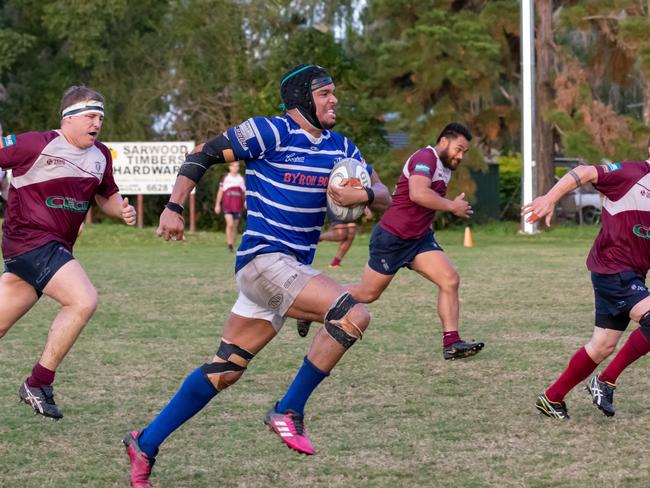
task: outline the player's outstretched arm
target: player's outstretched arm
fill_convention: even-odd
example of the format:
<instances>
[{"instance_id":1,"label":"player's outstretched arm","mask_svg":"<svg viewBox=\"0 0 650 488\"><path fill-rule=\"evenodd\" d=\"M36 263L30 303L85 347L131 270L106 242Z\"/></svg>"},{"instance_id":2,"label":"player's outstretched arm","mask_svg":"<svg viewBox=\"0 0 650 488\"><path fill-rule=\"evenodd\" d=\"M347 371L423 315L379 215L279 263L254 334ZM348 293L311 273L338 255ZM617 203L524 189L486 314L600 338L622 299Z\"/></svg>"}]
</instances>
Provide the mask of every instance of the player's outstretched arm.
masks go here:
<instances>
[{"instance_id":1,"label":"player's outstretched arm","mask_svg":"<svg viewBox=\"0 0 650 488\"><path fill-rule=\"evenodd\" d=\"M409 198L415 203L419 205L433 210L448 211L459 217L467 218L473 214L472 206L464 199L466 194L462 193L452 200L443 197L430 188L431 181L428 177L417 175L412 175L409 179Z\"/></svg>"},{"instance_id":2,"label":"player's outstretched arm","mask_svg":"<svg viewBox=\"0 0 650 488\"><path fill-rule=\"evenodd\" d=\"M184 240L184 229L183 206L188 197L210 166L217 164L234 162L236 158L231 144L223 133L208 142L198 145L189 153L180 169L169 201L161 214L157 231L157 235L165 240Z\"/></svg>"},{"instance_id":3,"label":"player's outstretched arm","mask_svg":"<svg viewBox=\"0 0 650 488\"><path fill-rule=\"evenodd\" d=\"M95 200L97 204L106 215L113 217L120 218L128 225L134 225L136 222L136 212L134 207L130 205L127 198L123 199L119 193L115 193L108 198L98 195L95 196Z\"/></svg>"},{"instance_id":4,"label":"player's outstretched arm","mask_svg":"<svg viewBox=\"0 0 650 488\"><path fill-rule=\"evenodd\" d=\"M195 188L197 183L185 176L178 174L170 199L161 213L156 234L161 237L166 241L173 240L184 240L184 228L183 205L191 191Z\"/></svg>"},{"instance_id":5,"label":"player's outstretched arm","mask_svg":"<svg viewBox=\"0 0 650 488\"><path fill-rule=\"evenodd\" d=\"M528 223L534 223L545 217L546 226L550 226L555 206L560 199L569 192L587 183L596 183L598 178L598 174L595 166L580 165L573 169L559 180L546 194L536 198L522 207L521 215L525 217Z\"/></svg>"}]
</instances>

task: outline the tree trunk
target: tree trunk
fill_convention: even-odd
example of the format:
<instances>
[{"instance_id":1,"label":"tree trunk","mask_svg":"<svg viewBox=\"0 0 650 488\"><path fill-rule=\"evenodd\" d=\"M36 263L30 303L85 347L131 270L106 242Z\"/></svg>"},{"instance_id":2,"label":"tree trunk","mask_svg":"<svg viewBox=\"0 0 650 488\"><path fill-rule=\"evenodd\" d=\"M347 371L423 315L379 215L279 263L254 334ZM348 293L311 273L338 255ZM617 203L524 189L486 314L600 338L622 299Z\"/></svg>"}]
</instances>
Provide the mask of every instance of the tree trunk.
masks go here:
<instances>
[{"instance_id":1,"label":"tree trunk","mask_svg":"<svg viewBox=\"0 0 650 488\"><path fill-rule=\"evenodd\" d=\"M554 69L552 60L555 49L552 26L553 4L552 0L539 0L535 2L537 13L536 57L535 82L535 97L536 101L535 120L535 137L536 183L537 196L544 194L554 185L554 169L553 162L554 152L553 127L544 119L544 114L554 99L553 75Z\"/></svg>"}]
</instances>

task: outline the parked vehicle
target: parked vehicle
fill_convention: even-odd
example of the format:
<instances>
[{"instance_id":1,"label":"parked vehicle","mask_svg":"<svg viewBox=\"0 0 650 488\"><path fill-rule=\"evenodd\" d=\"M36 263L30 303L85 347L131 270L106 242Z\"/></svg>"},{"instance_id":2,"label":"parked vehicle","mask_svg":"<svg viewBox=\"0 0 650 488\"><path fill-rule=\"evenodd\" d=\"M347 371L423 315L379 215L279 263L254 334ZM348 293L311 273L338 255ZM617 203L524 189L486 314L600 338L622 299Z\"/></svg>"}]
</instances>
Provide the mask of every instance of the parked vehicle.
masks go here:
<instances>
[{"instance_id":1,"label":"parked vehicle","mask_svg":"<svg viewBox=\"0 0 650 488\"><path fill-rule=\"evenodd\" d=\"M587 224L592 225L599 224L601 219L602 205L601 195L595 190L591 184L586 184L567 194L561 199L556 208L556 217L558 220L573 221L580 224ZM583 160L566 158L558 158L554 160L554 165L556 169L556 180L559 180L562 175L581 164L585 164Z\"/></svg>"}]
</instances>

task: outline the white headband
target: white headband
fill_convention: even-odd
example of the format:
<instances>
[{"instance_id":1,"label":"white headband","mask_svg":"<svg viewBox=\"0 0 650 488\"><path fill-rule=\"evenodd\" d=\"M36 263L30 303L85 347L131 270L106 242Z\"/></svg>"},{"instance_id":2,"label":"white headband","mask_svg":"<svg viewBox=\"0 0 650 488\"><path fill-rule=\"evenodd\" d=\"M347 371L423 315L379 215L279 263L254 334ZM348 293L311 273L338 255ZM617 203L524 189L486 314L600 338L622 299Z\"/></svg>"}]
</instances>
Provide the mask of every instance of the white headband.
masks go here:
<instances>
[{"instance_id":1,"label":"white headband","mask_svg":"<svg viewBox=\"0 0 650 488\"><path fill-rule=\"evenodd\" d=\"M104 106L102 102L95 100L86 100L81 102L76 103L65 108L62 112L62 117L74 116L83 114L88 113L96 113L104 116Z\"/></svg>"}]
</instances>

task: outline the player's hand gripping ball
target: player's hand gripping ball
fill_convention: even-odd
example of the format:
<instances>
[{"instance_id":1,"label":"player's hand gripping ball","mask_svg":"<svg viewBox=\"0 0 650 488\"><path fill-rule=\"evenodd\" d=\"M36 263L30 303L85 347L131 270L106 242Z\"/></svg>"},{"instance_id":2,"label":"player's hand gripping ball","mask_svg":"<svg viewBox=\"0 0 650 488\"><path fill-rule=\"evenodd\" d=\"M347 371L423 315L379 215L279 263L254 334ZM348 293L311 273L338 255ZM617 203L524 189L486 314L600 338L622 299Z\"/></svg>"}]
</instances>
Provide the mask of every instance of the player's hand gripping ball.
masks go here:
<instances>
[{"instance_id":1,"label":"player's hand gripping ball","mask_svg":"<svg viewBox=\"0 0 650 488\"><path fill-rule=\"evenodd\" d=\"M341 160L335 165L330 174L328 188L334 185L341 186L342 181L347 180L346 186L352 186L356 188L371 187L370 175L363 165L358 160L351 158L346 158ZM330 197L328 192L327 199L327 205L329 213L337 220L343 222L354 222L362 216L366 204L361 204L351 207L346 207L336 204Z\"/></svg>"}]
</instances>

